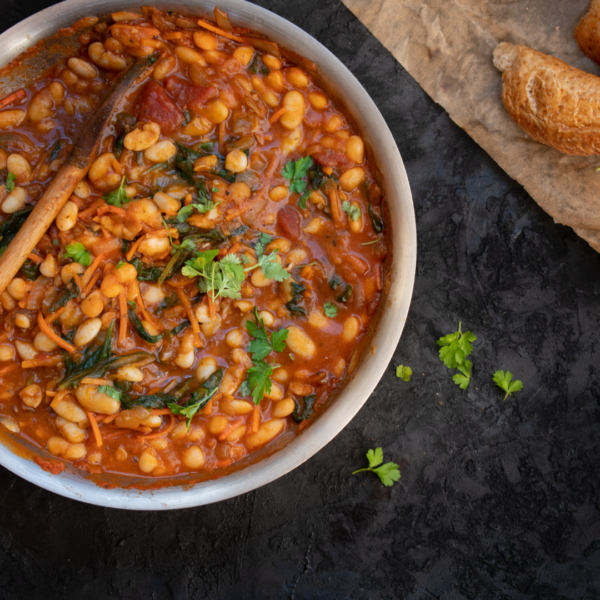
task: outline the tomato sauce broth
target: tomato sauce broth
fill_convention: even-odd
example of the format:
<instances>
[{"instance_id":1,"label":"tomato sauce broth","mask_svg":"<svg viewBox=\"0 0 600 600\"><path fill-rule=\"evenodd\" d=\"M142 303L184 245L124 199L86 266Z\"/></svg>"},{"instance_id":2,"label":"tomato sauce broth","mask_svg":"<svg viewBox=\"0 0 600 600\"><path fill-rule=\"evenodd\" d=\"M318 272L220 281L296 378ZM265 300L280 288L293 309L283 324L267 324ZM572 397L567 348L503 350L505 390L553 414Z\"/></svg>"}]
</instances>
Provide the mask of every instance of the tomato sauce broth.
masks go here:
<instances>
[{"instance_id":1,"label":"tomato sauce broth","mask_svg":"<svg viewBox=\"0 0 600 600\"><path fill-rule=\"evenodd\" d=\"M290 430L299 431L322 413L329 398L353 370L382 296L384 263L390 250L383 234L385 202L362 137L337 104L319 86L302 62L285 58L276 44L247 30L233 27L224 12L215 9L216 24L144 7L141 14L115 12L106 24L91 16L73 25L81 33L79 54L57 64L42 79L0 103L0 247L5 247L65 160L81 129L109 90L112 79L136 59L148 61L152 72L123 99L102 139L98 155L84 179L0 299L0 423L48 453L89 472L161 479L175 475L209 473L237 462Z\"/></svg>"}]
</instances>

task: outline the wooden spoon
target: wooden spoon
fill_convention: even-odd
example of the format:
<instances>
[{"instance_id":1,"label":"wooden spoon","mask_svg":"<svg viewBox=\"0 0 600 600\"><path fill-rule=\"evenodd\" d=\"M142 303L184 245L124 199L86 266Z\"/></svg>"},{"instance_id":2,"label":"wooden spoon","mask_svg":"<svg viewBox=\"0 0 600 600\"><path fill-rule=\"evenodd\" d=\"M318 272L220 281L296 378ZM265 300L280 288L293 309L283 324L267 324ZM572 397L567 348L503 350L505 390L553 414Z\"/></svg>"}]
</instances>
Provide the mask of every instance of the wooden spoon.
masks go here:
<instances>
[{"instance_id":1,"label":"wooden spoon","mask_svg":"<svg viewBox=\"0 0 600 600\"><path fill-rule=\"evenodd\" d=\"M57 216L62 207L70 197L77 185L87 173L89 168L97 153L103 131L108 123L117 104L136 79L142 75L146 69L151 69L147 59L139 59L122 72L115 80L107 96L88 122L70 152L65 163L60 168L20 230L0 258L0 294L4 291Z\"/></svg>"}]
</instances>

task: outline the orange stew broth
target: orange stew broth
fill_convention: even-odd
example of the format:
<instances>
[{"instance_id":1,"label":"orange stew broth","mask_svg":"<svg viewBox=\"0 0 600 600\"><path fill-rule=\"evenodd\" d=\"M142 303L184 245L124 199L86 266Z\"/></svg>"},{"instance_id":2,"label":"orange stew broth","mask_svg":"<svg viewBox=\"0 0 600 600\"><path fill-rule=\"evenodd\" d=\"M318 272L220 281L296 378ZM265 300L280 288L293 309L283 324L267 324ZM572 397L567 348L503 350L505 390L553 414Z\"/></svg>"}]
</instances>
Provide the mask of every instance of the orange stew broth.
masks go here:
<instances>
[{"instance_id":1,"label":"orange stew broth","mask_svg":"<svg viewBox=\"0 0 600 600\"><path fill-rule=\"evenodd\" d=\"M117 73L138 57L149 56L152 72L124 99L104 135L97 160L19 274L1 296L0 373L0 412L3 424L51 454L92 473L105 472L156 477L213 470L234 463L284 433L314 419L358 359L358 350L380 301L387 248L381 232L382 194L361 138L334 101L321 90L306 69L284 57L275 43L230 25L226 16L216 9L217 24L228 29L222 36L212 23L144 7L143 14L115 13L107 24L93 17L75 23L83 45L78 56L60 63L0 112L0 189L1 225L14 217L14 210L33 206L62 163L92 111L104 97ZM208 232L220 239L197 243L187 260L210 248L220 251L215 261L234 255L247 271L236 298L217 297L198 286L199 278L183 275L181 267L160 285L143 276L151 268L165 269L175 247L190 236ZM283 351L273 351L262 360L273 367L271 391L256 406L246 378L253 363L247 322L256 323L255 308L269 333L289 328ZM61 391L68 361L76 364L104 343L112 321L114 331L109 344L113 357L147 352L128 366L95 375ZM176 394L186 382L187 389L175 402L183 407L204 384L213 395L188 423L184 415L174 415L166 402L126 408L113 388L132 401L151 394ZM281 174L288 163L310 156L313 164L300 178L308 195ZM282 281L270 279L254 264L277 249L275 256L290 277ZM205 184L206 197L176 169L185 153L181 145L198 151L187 162L192 180ZM65 256L68 246L79 242L94 262L89 268ZM133 310L149 335L163 335L156 344L142 340L128 310ZM216 206L204 213L194 208L178 219L182 207L209 201ZM108 196L120 188L127 196L121 206ZM63 308L56 302L75 290Z\"/></svg>"}]
</instances>

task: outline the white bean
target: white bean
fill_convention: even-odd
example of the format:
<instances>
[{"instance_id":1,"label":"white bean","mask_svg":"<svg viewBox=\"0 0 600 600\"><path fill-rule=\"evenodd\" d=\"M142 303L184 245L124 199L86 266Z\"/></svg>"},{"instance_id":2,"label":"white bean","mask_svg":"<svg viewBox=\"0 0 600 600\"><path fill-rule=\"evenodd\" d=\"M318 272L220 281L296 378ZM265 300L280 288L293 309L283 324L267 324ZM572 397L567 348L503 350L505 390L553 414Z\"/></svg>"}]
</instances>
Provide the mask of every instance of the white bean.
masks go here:
<instances>
[{"instance_id":1,"label":"white bean","mask_svg":"<svg viewBox=\"0 0 600 600\"><path fill-rule=\"evenodd\" d=\"M8 344L2 344L0 347L0 362L10 361L14 360L15 352L14 347Z\"/></svg>"},{"instance_id":2,"label":"white bean","mask_svg":"<svg viewBox=\"0 0 600 600\"><path fill-rule=\"evenodd\" d=\"M217 369L218 365L216 359L212 357L203 357L199 362L196 369L195 374L196 380L200 383L202 383L208 379Z\"/></svg>"},{"instance_id":3,"label":"white bean","mask_svg":"<svg viewBox=\"0 0 600 600\"><path fill-rule=\"evenodd\" d=\"M25 206L27 198L27 191L21 187L15 187L5 198L2 204L2 210L4 213L11 214L23 209Z\"/></svg>"},{"instance_id":4,"label":"white bean","mask_svg":"<svg viewBox=\"0 0 600 600\"><path fill-rule=\"evenodd\" d=\"M33 341L34 347L40 352L51 352L58 348L58 345L44 333L40 330L36 335Z\"/></svg>"},{"instance_id":5,"label":"white bean","mask_svg":"<svg viewBox=\"0 0 600 600\"><path fill-rule=\"evenodd\" d=\"M68 231L74 227L77 221L79 208L73 201L67 201L59 212L55 220L57 228L61 231Z\"/></svg>"},{"instance_id":6,"label":"white bean","mask_svg":"<svg viewBox=\"0 0 600 600\"><path fill-rule=\"evenodd\" d=\"M155 143L144 151L144 156L152 162L156 163L165 162L175 156L177 149L174 143L169 140L162 140L162 141Z\"/></svg>"},{"instance_id":7,"label":"white bean","mask_svg":"<svg viewBox=\"0 0 600 600\"><path fill-rule=\"evenodd\" d=\"M20 313L15 316L15 325L20 328L24 330L28 329L31 327L31 323L29 319L26 315Z\"/></svg>"},{"instance_id":8,"label":"white bean","mask_svg":"<svg viewBox=\"0 0 600 600\"><path fill-rule=\"evenodd\" d=\"M76 57L72 57L68 59L67 63L69 67L75 74L84 79L89 80L93 79L98 76L98 71L96 67L88 62L82 59Z\"/></svg>"},{"instance_id":9,"label":"white bean","mask_svg":"<svg viewBox=\"0 0 600 600\"><path fill-rule=\"evenodd\" d=\"M361 184L365 177L365 170L361 167L354 167L344 172L339 178L339 184L342 189L346 192L350 192L352 191Z\"/></svg>"},{"instance_id":10,"label":"white bean","mask_svg":"<svg viewBox=\"0 0 600 600\"><path fill-rule=\"evenodd\" d=\"M187 468L196 470L201 468L204 464L205 458L202 449L198 446L194 445L185 450L181 459Z\"/></svg>"},{"instance_id":11,"label":"white bean","mask_svg":"<svg viewBox=\"0 0 600 600\"><path fill-rule=\"evenodd\" d=\"M124 147L135 152L147 150L159 140L161 132L160 126L156 123L150 122L143 125L141 129L139 128L135 129L127 134L124 139Z\"/></svg>"},{"instance_id":12,"label":"white bean","mask_svg":"<svg viewBox=\"0 0 600 600\"><path fill-rule=\"evenodd\" d=\"M33 360L38 352L32 344L28 342L24 342L19 340L14 341L16 349L19 355L22 360Z\"/></svg>"},{"instance_id":13,"label":"white bean","mask_svg":"<svg viewBox=\"0 0 600 600\"><path fill-rule=\"evenodd\" d=\"M27 285L25 281L21 278L15 277L7 286L6 290L15 300L20 301L24 299L27 295Z\"/></svg>"},{"instance_id":14,"label":"white bean","mask_svg":"<svg viewBox=\"0 0 600 600\"><path fill-rule=\"evenodd\" d=\"M286 340L286 344L290 351L303 358L309 359L313 357L316 351L316 347L314 343L308 335L303 330L296 326L288 326L288 336Z\"/></svg>"},{"instance_id":15,"label":"white bean","mask_svg":"<svg viewBox=\"0 0 600 600\"><path fill-rule=\"evenodd\" d=\"M247 445L255 447L266 444L280 434L284 427L284 422L279 419L272 419L261 424L257 433L249 436L246 440Z\"/></svg>"},{"instance_id":16,"label":"white bean","mask_svg":"<svg viewBox=\"0 0 600 600\"><path fill-rule=\"evenodd\" d=\"M32 408L37 408L41 403L43 399L44 394L43 390L40 385L34 383L25 387L19 394L25 406Z\"/></svg>"},{"instance_id":17,"label":"white bean","mask_svg":"<svg viewBox=\"0 0 600 600\"><path fill-rule=\"evenodd\" d=\"M73 278L73 274L81 275L86 271L85 267L79 263L75 262L66 265L62 268L61 273L61 279L64 285L67 285Z\"/></svg>"},{"instance_id":18,"label":"white bean","mask_svg":"<svg viewBox=\"0 0 600 600\"><path fill-rule=\"evenodd\" d=\"M58 404L53 406L55 412L62 417L71 422L80 423L87 423L87 417L83 409L70 400L61 400Z\"/></svg>"},{"instance_id":19,"label":"white bean","mask_svg":"<svg viewBox=\"0 0 600 600\"><path fill-rule=\"evenodd\" d=\"M280 122L285 128L293 130L300 126L306 109L306 105L303 94L295 89L286 93L282 103L286 110L280 118Z\"/></svg>"},{"instance_id":20,"label":"white bean","mask_svg":"<svg viewBox=\"0 0 600 600\"><path fill-rule=\"evenodd\" d=\"M117 378L123 380L131 382L140 382L144 379L143 372L139 368L131 366L126 366L120 368L117 372Z\"/></svg>"},{"instance_id":21,"label":"white bean","mask_svg":"<svg viewBox=\"0 0 600 600\"><path fill-rule=\"evenodd\" d=\"M226 157L225 166L226 170L235 173L241 173L245 171L248 167L248 158L246 154L241 150L236 149L228 153Z\"/></svg>"},{"instance_id":22,"label":"white bean","mask_svg":"<svg viewBox=\"0 0 600 600\"><path fill-rule=\"evenodd\" d=\"M75 395L80 403L85 409L95 413L111 415L118 411L121 405L119 401L115 399L103 392L99 392L97 386L91 385L81 385L75 389Z\"/></svg>"},{"instance_id":23,"label":"white bean","mask_svg":"<svg viewBox=\"0 0 600 600\"><path fill-rule=\"evenodd\" d=\"M4 130L13 128L19 126L23 121L25 119L26 113L23 109L9 109L0 111L0 130Z\"/></svg>"},{"instance_id":24,"label":"white bean","mask_svg":"<svg viewBox=\"0 0 600 600\"><path fill-rule=\"evenodd\" d=\"M140 469L143 473L149 474L159 465L159 461L154 450L151 448L146 448L139 458L138 465Z\"/></svg>"},{"instance_id":25,"label":"white bean","mask_svg":"<svg viewBox=\"0 0 600 600\"><path fill-rule=\"evenodd\" d=\"M8 156L7 161L6 167L8 171L14 174L18 179L18 180L23 182L28 181L31 174L31 167L28 161L23 157L17 154L12 154Z\"/></svg>"},{"instance_id":26,"label":"white bean","mask_svg":"<svg viewBox=\"0 0 600 600\"><path fill-rule=\"evenodd\" d=\"M171 212L178 212L181 207L181 202L168 194L161 192L157 192L153 198L154 201L162 211Z\"/></svg>"},{"instance_id":27,"label":"white bean","mask_svg":"<svg viewBox=\"0 0 600 600\"><path fill-rule=\"evenodd\" d=\"M48 254L40 265L40 273L44 276L50 278L54 278L58 273L57 264L56 260L52 254Z\"/></svg>"},{"instance_id":28,"label":"white bean","mask_svg":"<svg viewBox=\"0 0 600 600\"><path fill-rule=\"evenodd\" d=\"M94 339L101 330L102 322L100 318L94 318L84 321L78 328L73 339L75 346L80 347L87 345Z\"/></svg>"}]
</instances>

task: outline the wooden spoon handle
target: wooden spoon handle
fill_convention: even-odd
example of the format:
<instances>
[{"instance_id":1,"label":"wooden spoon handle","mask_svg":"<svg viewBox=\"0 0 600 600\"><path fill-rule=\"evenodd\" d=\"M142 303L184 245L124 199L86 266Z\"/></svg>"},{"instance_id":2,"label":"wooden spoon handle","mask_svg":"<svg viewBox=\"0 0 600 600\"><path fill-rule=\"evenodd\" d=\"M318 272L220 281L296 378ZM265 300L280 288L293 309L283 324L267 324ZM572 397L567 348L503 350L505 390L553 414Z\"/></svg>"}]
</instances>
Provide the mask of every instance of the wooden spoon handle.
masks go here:
<instances>
[{"instance_id":1,"label":"wooden spoon handle","mask_svg":"<svg viewBox=\"0 0 600 600\"><path fill-rule=\"evenodd\" d=\"M72 149L66 161L49 185L22 227L0 258L0 295L20 269L24 262L55 219L63 206L70 197L77 185L86 174L97 152L101 139L102 132L108 123L116 106L126 91L138 77L151 67L146 59L139 59L116 78L106 98L90 119Z\"/></svg>"}]
</instances>

